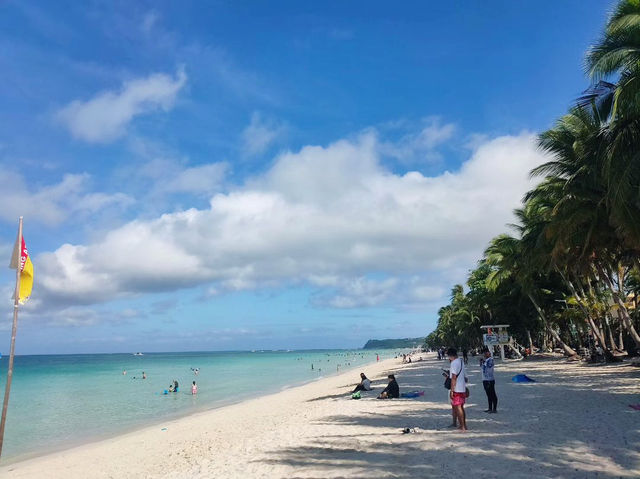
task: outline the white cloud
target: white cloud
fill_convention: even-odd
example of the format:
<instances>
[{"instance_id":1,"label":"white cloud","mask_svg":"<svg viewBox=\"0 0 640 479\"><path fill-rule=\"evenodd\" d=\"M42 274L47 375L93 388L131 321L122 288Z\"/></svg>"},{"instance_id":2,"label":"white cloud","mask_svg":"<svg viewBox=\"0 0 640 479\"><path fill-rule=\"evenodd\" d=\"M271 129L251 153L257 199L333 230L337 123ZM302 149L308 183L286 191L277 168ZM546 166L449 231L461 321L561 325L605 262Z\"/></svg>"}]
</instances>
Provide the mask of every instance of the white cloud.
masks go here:
<instances>
[{"instance_id":1,"label":"white cloud","mask_svg":"<svg viewBox=\"0 0 640 479\"><path fill-rule=\"evenodd\" d=\"M91 181L89 174L66 174L59 183L29 189L25 180L22 175L0 168L0 219L7 221L14 221L19 216L24 216L30 221L36 221L51 225L57 225L73 214L82 218L110 207L123 208L134 202L132 198L122 193L108 194L97 192L88 192Z\"/></svg>"},{"instance_id":2,"label":"white cloud","mask_svg":"<svg viewBox=\"0 0 640 479\"><path fill-rule=\"evenodd\" d=\"M253 112L250 123L242 132L243 152L248 156L252 156L260 154L266 151L278 137L284 133L285 127L278 122L272 119L266 119L258 112Z\"/></svg>"},{"instance_id":3,"label":"white cloud","mask_svg":"<svg viewBox=\"0 0 640 479\"><path fill-rule=\"evenodd\" d=\"M336 276L328 277L308 277L309 284L319 287L320 291L313 296L312 301L315 306L341 308L351 308L372 307L392 304L399 308L411 308L415 306L421 306L441 300L445 296L447 289L434 285L434 281L421 276L405 277L395 277L380 279L374 279L365 277L343 278Z\"/></svg>"},{"instance_id":4,"label":"white cloud","mask_svg":"<svg viewBox=\"0 0 640 479\"><path fill-rule=\"evenodd\" d=\"M56 251L38 256L40 288L47 297L63 301L96 302L149 291L166 291L207 284L213 294L232 289L249 289L275 285L307 283L336 291L328 300L335 307L393 302L398 291L407 289L400 297L402 302L429 302L444 292L440 285L411 279L415 276L445 277L450 269L471 267L491 237L503 231L525 191L533 185L527 173L546 159L536 148L534 135L527 133L496 138L479 145L460 170L429 177L414 170L398 176L381 165L381 145L373 131L352 140L341 140L326 147L311 146L279 155L270 171L225 194L215 194L207 209L192 209L163 215L151 221L136 220L106 234L102 240L90 245L63 245ZM373 274L385 278L375 283L365 278Z\"/></svg>"},{"instance_id":5,"label":"white cloud","mask_svg":"<svg viewBox=\"0 0 640 479\"><path fill-rule=\"evenodd\" d=\"M66 125L74 137L92 143L104 143L112 141L124 135L128 124L132 121L135 116L159 110L167 111L172 108L177 94L186 83L187 79L186 73L182 69L177 72L175 79L165 74L153 74L145 78L136 79L124 83L120 91L105 91L86 101L75 100L59 111L56 116L60 121Z\"/></svg>"},{"instance_id":6,"label":"white cloud","mask_svg":"<svg viewBox=\"0 0 640 479\"><path fill-rule=\"evenodd\" d=\"M159 15L157 11L152 10L144 15L141 25L141 29L145 34L149 34L159 19Z\"/></svg>"},{"instance_id":7,"label":"white cloud","mask_svg":"<svg viewBox=\"0 0 640 479\"><path fill-rule=\"evenodd\" d=\"M371 307L380 305L388 301L390 297L395 291L400 281L396 278L389 278L377 281L368 279L363 277L359 277L342 281L339 292L332 294L318 296L314 302L319 305L337 308L348 308Z\"/></svg>"},{"instance_id":8,"label":"white cloud","mask_svg":"<svg viewBox=\"0 0 640 479\"><path fill-rule=\"evenodd\" d=\"M185 193L196 195L212 194L219 190L228 169L228 164L223 162L214 163L192 166L186 166L182 163L169 158L156 158L136 169L138 174L153 181L152 193L157 194Z\"/></svg>"},{"instance_id":9,"label":"white cloud","mask_svg":"<svg viewBox=\"0 0 640 479\"><path fill-rule=\"evenodd\" d=\"M420 160L433 161L441 158L441 154L437 150L438 147L452 138L456 131L456 126L452 123L443 123L439 117L427 117L422 120L418 128L414 131L402 135L397 141L383 143L381 149L385 154L403 161L411 161ZM395 124L387 124L388 127L402 127L406 126L406 122L402 121Z\"/></svg>"}]
</instances>

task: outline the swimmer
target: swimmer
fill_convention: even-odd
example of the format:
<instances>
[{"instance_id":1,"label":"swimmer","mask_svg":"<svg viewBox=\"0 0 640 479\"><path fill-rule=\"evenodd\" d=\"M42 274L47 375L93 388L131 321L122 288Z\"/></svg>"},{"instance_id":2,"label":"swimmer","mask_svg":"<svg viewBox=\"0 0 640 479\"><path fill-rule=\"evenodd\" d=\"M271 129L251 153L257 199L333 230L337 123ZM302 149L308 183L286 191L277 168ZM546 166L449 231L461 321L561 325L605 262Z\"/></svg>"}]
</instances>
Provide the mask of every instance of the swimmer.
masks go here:
<instances>
[{"instance_id":1,"label":"swimmer","mask_svg":"<svg viewBox=\"0 0 640 479\"><path fill-rule=\"evenodd\" d=\"M123 369L122 374L122 375L126 375L127 373L126 369Z\"/></svg>"},{"instance_id":2,"label":"swimmer","mask_svg":"<svg viewBox=\"0 0 640 479\"><path fill-rule=\"evenodd\" d=\"M142 375L142 379L146 379L147 377L145 372L143 370Z\"/></svg>"},{"instance_id":3,"label":"swimmer","mask_svg":"<svg viewBox=\"0 0 640 479\"><path fill-rule=\"evenodd\" d=\"M196 395L198 390L198 386L196 385L196 381L194 381L193 380L191 389L192 395Z\"/></svg>"}]
</instances>

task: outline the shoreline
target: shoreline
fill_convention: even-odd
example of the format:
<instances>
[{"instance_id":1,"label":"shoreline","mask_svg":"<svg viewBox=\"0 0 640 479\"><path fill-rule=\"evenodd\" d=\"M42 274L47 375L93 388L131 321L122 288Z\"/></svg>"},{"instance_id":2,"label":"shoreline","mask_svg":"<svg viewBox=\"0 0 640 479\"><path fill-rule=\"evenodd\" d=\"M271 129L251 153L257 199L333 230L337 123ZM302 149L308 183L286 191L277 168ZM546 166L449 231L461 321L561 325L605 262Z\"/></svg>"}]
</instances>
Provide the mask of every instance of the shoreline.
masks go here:
<instances>
[{"instance_id":1,"label":"shoreline","mask_svg":"<svg viewBox=\"0 0 640 479\"><path fill-rule=\"evenodd\" d=\"M557 359L496 363L498 415L485 415L482 411L486 404L478 367L470 358L469 371L471 394L467 407L470 432L464 435L446 428L451 414L439 369L447 364L434 359L432 354L423 354L425 361L402 365L400 359L388 359L362 367L376 390L353 402L348 394L358 380L353 370L261 397L176 419L104 440L0 467L2 477L20 478L51 477L77 478L96 477L228 477L303 478L374 477L405 478L464 475L472 470L480 477L503 477L506 470L512 478L549 477L578 478L591 477L640 477L640 413L627 405L640 399L640 371L627 363L591 368ZM425 390L423 398L375 401L388 372L396 373L402 391ZM510 377L523 372L538 381L531 384L511 383ZM416 433L401 434L403 427L415 427Z\"/></svg>"},{"instance_id":2,"label":"shoreline","mask_svg":"<svg viewBox=\"0 0 640 479\"><path fill-rule=\"evenodd\" d=\"M237 398L220 400L203 406L199 409L181 412L169 413L165 416L151 421L135 425L116 431L92 434L54 446L5 458L0 461L0 472L3 466L8 466L27 461L36 460L40 458L62 453L86 445L97 444L102 442L109 441L148 429L157 427L169 422L178 421L200 415L209 413L233 406L256 400L301 387L352 372L360 368L365 368L388 361L396 360L390 358L359 365L346 366L337 372L333 372L313 378L295 382L263 391L258 391L253 395L247 395Z\"/></svg>"}]
</instances>

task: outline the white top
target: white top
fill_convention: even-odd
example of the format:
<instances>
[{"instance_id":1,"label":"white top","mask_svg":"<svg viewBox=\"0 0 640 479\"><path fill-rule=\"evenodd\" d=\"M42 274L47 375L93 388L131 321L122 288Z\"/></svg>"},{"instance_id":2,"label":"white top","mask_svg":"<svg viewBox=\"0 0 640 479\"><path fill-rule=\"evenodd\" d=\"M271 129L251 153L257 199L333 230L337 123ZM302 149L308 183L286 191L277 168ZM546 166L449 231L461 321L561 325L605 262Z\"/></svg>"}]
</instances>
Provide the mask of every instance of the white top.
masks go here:
<instances>
[{"instance_id":1,"label":"white top","mask_svg":"<svg viewBox=\"0 0 640 479\"><path fill-rule=\"evenodd\" d=\"M482 367L483 381L491 381L495 380L494 375L494 358L490 357L483 360Z\"/></svg>"},{"instance_id":2,"label":"white top","mask_svg":"<svg viewBox=\"0 0 640 479\"><path fill-rule=\"evenodd\" d=\"M466 372L464 367L464 363L462 358L457 358L451 362L450 367L450 378L453 379L454 373L457 377L456 385L452 392L461 393L465 393L466 387L466 379L465 381Z\"/></svg>"},{"instance_id":3,"label":"white top","mask_svg":"<svg viewBox=\"0 0 640 479\"><path fill-rule=\"evenodd\" d=\"M371 384L369 379L364 379L362 382L362 384L366 391L367 390L371 390Z\"/></svg>"}]
</instances>

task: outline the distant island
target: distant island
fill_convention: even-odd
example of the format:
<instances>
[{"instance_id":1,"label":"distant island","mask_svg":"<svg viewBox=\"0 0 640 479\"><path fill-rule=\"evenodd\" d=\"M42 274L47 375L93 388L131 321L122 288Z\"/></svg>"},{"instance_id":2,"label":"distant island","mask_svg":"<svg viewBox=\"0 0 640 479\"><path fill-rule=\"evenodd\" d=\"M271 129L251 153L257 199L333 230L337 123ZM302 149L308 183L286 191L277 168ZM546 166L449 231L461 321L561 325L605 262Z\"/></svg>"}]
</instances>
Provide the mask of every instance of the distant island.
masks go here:
<instances>
[{"instance_id":1,"label":"distant island","mask_svg":"<svg viewBox=\"0 0 640 479\"><path fill-rule=\"evenodd\" d=\"M389 349L412 348L420 346L424 343L425 338L406 338L402 339L390 339L378 340L372 339L367 341L363 348L364 349Z\"/></svg>"}]
</instances>

